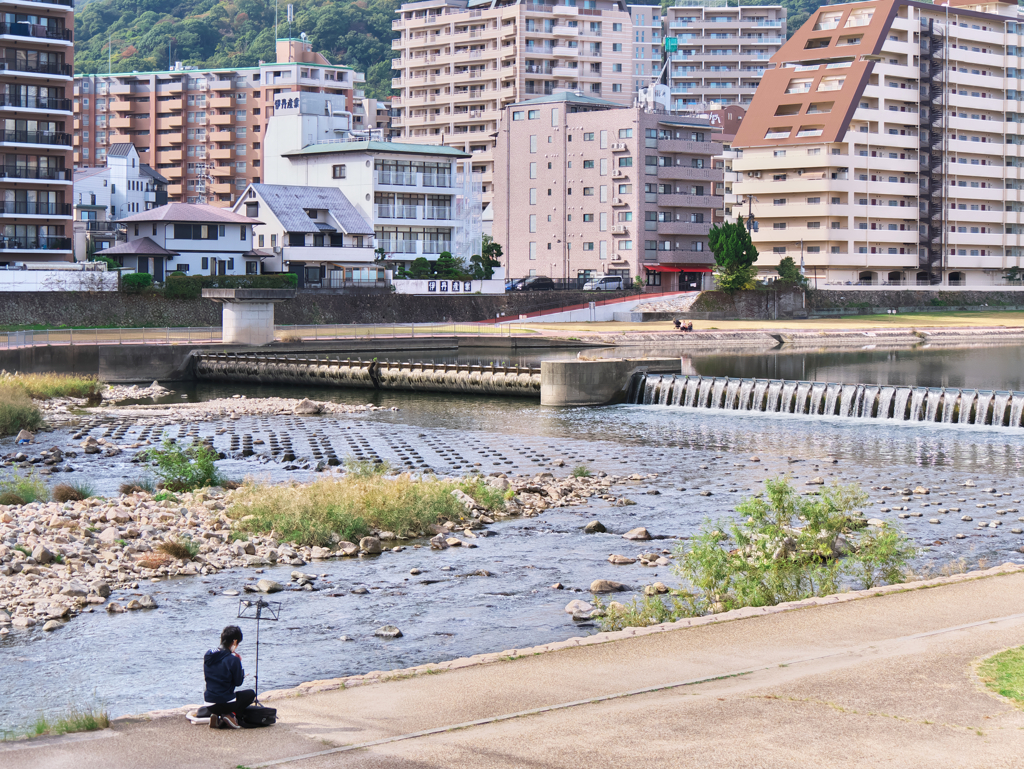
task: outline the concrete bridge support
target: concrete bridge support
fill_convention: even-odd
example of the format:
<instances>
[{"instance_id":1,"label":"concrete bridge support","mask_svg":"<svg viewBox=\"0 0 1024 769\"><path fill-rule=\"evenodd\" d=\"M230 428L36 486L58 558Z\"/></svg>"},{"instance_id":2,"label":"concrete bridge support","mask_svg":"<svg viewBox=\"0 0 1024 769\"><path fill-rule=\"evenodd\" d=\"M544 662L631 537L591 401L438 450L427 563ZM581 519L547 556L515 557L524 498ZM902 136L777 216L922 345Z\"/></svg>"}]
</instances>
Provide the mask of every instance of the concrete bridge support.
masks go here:
<instances>
[{"instance_id":1,"label":"concrete bridge support","mask_svg":"<svg viewBox=\"0 0 1024 769\"><path fill-rule=\"evenodd\" d=\"M222 341L226 344L236 344L252 346L262 346L275 342L274 304L294 298L296 291L292 289L225 289L215 288L202 290L203 297L222 304Z\"/></svg>"}]
</instances>

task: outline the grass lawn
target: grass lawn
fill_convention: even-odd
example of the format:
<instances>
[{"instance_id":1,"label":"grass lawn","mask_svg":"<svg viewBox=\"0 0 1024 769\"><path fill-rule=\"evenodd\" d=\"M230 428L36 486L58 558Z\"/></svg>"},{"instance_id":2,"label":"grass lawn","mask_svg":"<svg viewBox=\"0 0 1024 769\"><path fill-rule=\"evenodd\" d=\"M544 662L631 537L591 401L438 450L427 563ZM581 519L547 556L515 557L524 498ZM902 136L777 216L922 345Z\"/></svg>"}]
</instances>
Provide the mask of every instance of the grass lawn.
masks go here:
<instances>
[{"instance_id":1,"label":"grass lawn","mask_svg":"<svg viewBox=\"0 0 1024 769\"><path fill-rule=\"evenodd\" d=\"M981 679L991 691L1014 701L1020 706L1024 706L1024 647L1014 648L995 655L983 661L978 667L978 673Z\"/></svg>"},{"instance_id":2,"label":"grass lawn","mask_svg":"<svg viewBox=\"0 0 1024 769\"><path fill-rule=\"evenodd\" d=\"M693 321L695 330L791 330L798 331L835 330L850 330L874 328L910 329L936 327L1024 327L1024 312L939 312L926 312L894 315L854 315L846 317L799 320L788 319L775 321L755 320L733 320ZM671 331L673 327L671 321L639 323L618 322L542 323L531 324L534 328L552 331L595 333L617 333Z\"/></svg>"}]
</instances>

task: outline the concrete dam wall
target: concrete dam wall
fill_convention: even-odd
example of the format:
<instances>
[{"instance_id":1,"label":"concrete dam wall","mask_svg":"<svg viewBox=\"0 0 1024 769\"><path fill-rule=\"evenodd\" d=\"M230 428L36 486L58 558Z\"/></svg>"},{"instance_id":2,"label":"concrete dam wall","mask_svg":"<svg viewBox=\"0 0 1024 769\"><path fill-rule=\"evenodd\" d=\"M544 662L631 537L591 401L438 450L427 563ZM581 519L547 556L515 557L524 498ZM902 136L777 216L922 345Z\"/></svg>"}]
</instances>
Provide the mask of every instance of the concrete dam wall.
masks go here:
<instances>
[{"instance_id":1,"label":"concrete dam wall","mask_svg":"<svg viewBox=\"0 0 1024 769\"><path fill-rule=\"evenodd\" d=\"M541 370L533 367L492 365L488 366L447 363L403 363L289 354L253 353L220 353L203 351L193 355L196 378L200 380L391 390L409 390L540 398Z\"/></svg>"}]
</instances>

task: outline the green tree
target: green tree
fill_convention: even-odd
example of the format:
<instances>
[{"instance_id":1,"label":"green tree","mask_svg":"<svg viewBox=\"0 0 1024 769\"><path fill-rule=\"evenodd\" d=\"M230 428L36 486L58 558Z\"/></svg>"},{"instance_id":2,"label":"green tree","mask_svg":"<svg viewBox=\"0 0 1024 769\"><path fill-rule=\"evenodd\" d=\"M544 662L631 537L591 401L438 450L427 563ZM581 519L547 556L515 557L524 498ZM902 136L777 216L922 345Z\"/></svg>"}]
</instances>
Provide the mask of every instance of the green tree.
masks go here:
<instances>
[{"instance_id":1,"label":"green tree","mask_svg":"<svg viewBox=\"0 0 1024 769\"><path fill-rule=\"evenodd\" d=\"M421 256L413 260L408 271L408 275L414 279L424 279L432 276L433 272L433 266L426 258Z\"/></svg>"},{"instance_id":2,"label":"green tree","mask_svg":"<svg viewBox=\"0 0 1024 769\"><path fill-rule=\"evenodd\" d=\"M443 251L439 256L434 266L434 271L437 277L445 279L461 279L467 276L466 266L461 258L455 257L449 252Z\"/></svg>"},{"instance_id":3,"label":"green tree","mask_svg":"<svg viewBox=\"0 0 1024 769\"><path fill-rule=\"evenodd\" d=\"M807 283L806 277L802 275L799 268L796 264L792 257L787 256L781 260L777 267L777 271L779 276L777 283L784 287L806 287Z\"/></svg>"},{"instance_id":4,"label":"green tree","mask_svg":"<svg viewBox=\"0 0 1024 769\"><path fill-rule=\"evenodd\" d=\"M756 268L753 266L759 256L741 216L733 223L726 222L712 227L709 234L709 245L714 255L717 268L715 273L717 285L720 290L730 293L745 289L753 288L755 284Z\"/></svg>"}]
</instances>

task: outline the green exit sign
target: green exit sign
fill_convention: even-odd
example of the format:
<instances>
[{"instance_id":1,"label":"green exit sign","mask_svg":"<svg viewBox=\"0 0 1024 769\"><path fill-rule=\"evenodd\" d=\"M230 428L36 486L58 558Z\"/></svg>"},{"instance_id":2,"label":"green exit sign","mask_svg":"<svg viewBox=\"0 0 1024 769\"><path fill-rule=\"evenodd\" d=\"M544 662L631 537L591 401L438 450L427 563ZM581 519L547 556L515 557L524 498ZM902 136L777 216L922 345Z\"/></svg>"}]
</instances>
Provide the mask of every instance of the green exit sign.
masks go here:
<instances>
[{"instance_id":1,"label":"green exit sign","mask_svg":"<svg viewBox=\"0 0 1024 769\"><path fill-rule=\"evenodd\" d=\"M678 48L678 42L676 37L666 37L664 43L665 41L665 50L670 53L676 52Z\"/></svg>"}]
</instances>

